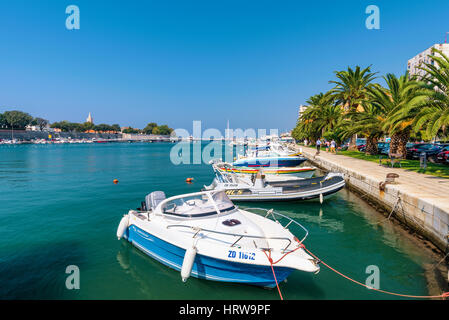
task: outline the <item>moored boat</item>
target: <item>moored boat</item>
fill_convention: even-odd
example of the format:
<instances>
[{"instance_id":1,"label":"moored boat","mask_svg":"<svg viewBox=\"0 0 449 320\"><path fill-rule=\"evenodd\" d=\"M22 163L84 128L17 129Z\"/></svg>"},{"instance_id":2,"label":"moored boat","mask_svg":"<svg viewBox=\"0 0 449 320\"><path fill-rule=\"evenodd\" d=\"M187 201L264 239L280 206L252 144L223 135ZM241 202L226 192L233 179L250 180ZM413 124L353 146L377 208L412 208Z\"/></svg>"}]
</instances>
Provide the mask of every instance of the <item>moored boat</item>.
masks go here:
<instances>
[{"instance_id":1,"label":"moored boat","mask_svg":"<svg viewBox=\"0 0 449 320\"><path fill-rule=\"evenodd\" d=\"M215 177L211 185L204 187L204 190L218 190L223 191L228 195L231 200L238 201L281 201L304 200L309 200L317 198L322 202L325 196L328 196L337 192L345 186L345 181L343 175L338 173L329 173L325 176L306 179L286 179L282 181L274 181L268 182L261 168L256 176L248 177L229 172L220 171L213 165L215 173Z\"/></svg>"},{"instance_id":2,"label":"moored boat","mask_svg":"<svg viewBox=\"0 0 449 320\"><path fill-rule=\"evenodd\" d=\"M289 178L292 179L296 178L305 179L310 178L314 175L316 168L312 167L304 166L297 167L270 167L264 168L264 172L267 181L277 181L284 180ZM214 164L216 169L225 172L231 172L240 175L256 175L259 170L258 168L240 167L235 167L227 163L223 162L215 162Z\"/></svg>"},{"instance_id":3,"label":"moored boat","mask_svg":"<svg viewBox=\"0 0 449 320\"><path fill-rule=\"evenodd\" d=\"M261 146L257 146L246 151L245 155L240 155L232 164L233 166L240 167L294 167L298 166L307 160L306 158L301 155L301 153L297 153L279 144L270 144L272 145Z\"/></svg>"},{"instance_id":4,"label":"moored boat","mask_svg":"<svg viewBox=\"0 0 449 320\"><path fill-rule=\"evenodd\" d=\"M301 156L289 156L285 157L275 156L252 156L250 157L242 157L233 162L232 165L236 167L294 167L298 166L305 162L307 159Z\"/></svg>"},{"instance_id":5,"label":"moored boat","mask_svg":"<svg viewBox=\"0 0 449 320\"><path fill-rule=\"evenodd\" d=\"M317 261L305 252L302 245L308 234L307 230L296 221L270 210L266 212L266 217L236 207L223 191L207 191L176 196L166 199L163 192L158 191L148 195L139 210L131 210L121 219L117 232L118 239L123 237L149 256L170 267L181 272L181 277L184 282L190 276L202 279L248 284L274 288L275 284L284 280L295 270L317 273L320 269ZM288 228L280 223L278 218L286 218L289 225L297 225L307 232L301 241L293 235Z\"/></svg>"}]
</instances>

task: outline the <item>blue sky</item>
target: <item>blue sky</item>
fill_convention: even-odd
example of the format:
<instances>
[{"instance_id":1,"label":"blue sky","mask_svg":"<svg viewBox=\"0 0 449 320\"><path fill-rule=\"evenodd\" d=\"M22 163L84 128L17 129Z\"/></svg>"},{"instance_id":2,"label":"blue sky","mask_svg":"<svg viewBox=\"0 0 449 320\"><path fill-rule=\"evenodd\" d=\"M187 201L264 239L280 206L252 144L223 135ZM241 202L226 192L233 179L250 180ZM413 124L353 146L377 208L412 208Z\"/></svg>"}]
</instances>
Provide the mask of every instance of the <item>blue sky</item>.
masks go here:
<instances>
[{"instance_id":1,"label":"blue sky","mask_svg":"<svg viewBox=\"0 0 449 320\"><path fill-rule=\"evenodd\" d=\"M328 82L334 77L334 71L357 65L371 66L382 75L388 72L399 74L405 72L408 59L434 44L444 42L445 31L449 31L449 0L396 0L294 1L232 0L182 1L166 0L152 1L48 0L0 1L0 112L10 109L19 109L52 121L67 120L82 123L91 111L96 123L118 123L123 126L143 127L149 122L165 123L174 128L191 129L193 120L201 120L204 128L225 129L227 119L233 128L278 128L282 131L294 127L299 106L312 95L332 88ZM381 30L365 29L365 8L372 3L380 8ZM72 3L80 8L81 30L66 30L66 7Z\"/></svg>"}]
</instances>

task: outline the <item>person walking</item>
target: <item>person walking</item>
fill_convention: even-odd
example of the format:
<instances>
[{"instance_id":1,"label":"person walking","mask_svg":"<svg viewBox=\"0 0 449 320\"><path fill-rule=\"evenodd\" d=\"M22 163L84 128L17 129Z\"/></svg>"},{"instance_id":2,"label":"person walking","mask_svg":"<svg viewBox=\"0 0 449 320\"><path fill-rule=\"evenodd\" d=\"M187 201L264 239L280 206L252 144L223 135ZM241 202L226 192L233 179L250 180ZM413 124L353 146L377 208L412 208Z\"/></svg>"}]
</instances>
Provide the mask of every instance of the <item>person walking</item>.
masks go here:
<instances>
[{"instance_id":1,"label":"person walking","mask_svg":"<svg viewBox=\"0 0 449 320\"><path fill-rule=\"evenodd\" d=\"M316 146L317 150L316 155L319 155L320 153L321 141L318 137L318 140L316 142Z\"/></svg>"},{"instance_id":2,"label":"person walking","mask_svg":"<svg viewBox=\"0 0 449 320\"><path fill-rule=\"evenodd\" d=\"M336 155L336 143L334 139L333 138L330 144L330 151L331 153L335 153Z\"/></svg>"}]
</instances>

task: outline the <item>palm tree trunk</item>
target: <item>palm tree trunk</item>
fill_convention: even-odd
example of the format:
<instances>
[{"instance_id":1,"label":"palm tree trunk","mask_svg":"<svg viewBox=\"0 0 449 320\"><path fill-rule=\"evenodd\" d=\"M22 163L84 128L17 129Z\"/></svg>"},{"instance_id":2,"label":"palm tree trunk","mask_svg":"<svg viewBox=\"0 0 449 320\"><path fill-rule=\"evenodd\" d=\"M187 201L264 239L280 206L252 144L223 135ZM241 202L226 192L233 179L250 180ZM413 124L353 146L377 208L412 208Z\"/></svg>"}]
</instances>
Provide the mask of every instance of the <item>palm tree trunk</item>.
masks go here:
<instances>
[{"instance_id":1,"label":"palm tree trunk","mask_svg":"<svg viewBox=\"0 0 449 320\"><path fill-rule=\"evenodd\" d=\"M369 136L370 137L367 137L366 149L365 154L372 155L376 155L378 152L377 144L378 142L378 138Z\"/></svg>"},{"instance_id":2,"label":"palm tree trunk","mask_svg":"<svg viewBox=\"0 0 449 320\"><path fill-rule=\"evenodd\" d=\"M401 158L405 159L406 157L407 150L406 149L406 145L409 139L410 135L410 131L408 130L401 132L399 136L399 141L398 146L397 153L401 155Z\"/></svg>"},{"instance_id":3,"label":"palm tree trunk","mask_svg":"<svg viewBox=\"0 0 449 320\"><path fill-rule=\"evenodd\" d=\"M393 154L397 153L399 142L399 133L394 133L391 137L390 145L390 149L389 153L392 154Z\"/></svg>"},{"instance_id":4,"label":"palm tree trunk","mask_svg":"<svg viewBox=\"0 0 449 320\"><path fill-rule=\"evenodd\" d=\"M356 139L356 135L353 135L350 140L348 148L348 150L357 150Z\"/></svg>"},{"instance_id":5,"label":"palm tree trunk","mask_svg":"<svg viewBox=\"0 0 449 320\"><path fill-rule=\"evenodd\" d=\"M393 134L391 137L390 148L390 154L396 154L400 155L400 157L405 159L407 150L406 149L406 145L409 139L410 135L410 130L405 130Z\"/></svg>"}]
</instances>

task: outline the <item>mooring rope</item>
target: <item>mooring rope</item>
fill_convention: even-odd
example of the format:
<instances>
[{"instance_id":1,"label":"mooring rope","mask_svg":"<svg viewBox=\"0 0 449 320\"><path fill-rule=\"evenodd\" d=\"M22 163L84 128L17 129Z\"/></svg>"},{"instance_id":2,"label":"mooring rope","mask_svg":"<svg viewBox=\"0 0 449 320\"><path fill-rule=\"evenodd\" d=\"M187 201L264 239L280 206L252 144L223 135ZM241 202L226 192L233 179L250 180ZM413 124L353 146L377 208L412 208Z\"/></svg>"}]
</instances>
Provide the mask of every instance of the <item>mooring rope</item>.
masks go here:
<instances>
[{"instance_id":1,"label":"mooring rope","mask_svg":"<svg viewBox=\"0 0 449 320\"><path fill-rule=\"evenodd\" d=\"M284 255L274 263L271 257L271 250L267 250L263 250L263 251L267 258L270 263L271 268L276 285L281 300L284 300L277 280L273 266L282 260L286 256L291 253L292 253L301 248L308 252L312 256L320 263L321 263L331 270L344 278L353 282L368 289L372 290L386 294L403 297L419 299L430 299L445 298L449 298L449 292L445 292L440 295L427 296L411 295L392 292L371 287L358 281L353 279L346 275L333 268L320 259L303 245L301 242L297 248L284 254ZM267 255L266 251L270 253Z\"/></svg>"},{"instance_id":2,"label":"mooring rope","mask_svg":"<svg viewBox=\"0 0 449 320\"><path fill-rule=\"evenodd\" d=\"M271 268L276 285L278 292L280 296L281 300L283 300L283 297L280 289L279 286L275 273L273 265L273 261L271 257L271 251L269 251L269 255L267 255L266 250L263 250L263 251L267 258L270 263Z\"/></svg>"},{"instance_id":3,"label":"mooring rope","mask_svg":"<svg viewBox=\"0 0 449 320\"><path fill-rule=\"evenodd\" d=\"M270 263L271 268L278 292L280 296L281 300L283 300L283 297L277 280L273 266L278 263L287 256L287 255L292 253L301 248L304 248L305 250L305 246L301 243L300 243L297 248L286 253L280 258L276 261L274 263L271 257L271 250L263 250L263 251L267 258ZM270 252L269 253L269 255L267 255L266 251Z\"/></svg>"},{"instance_id":4,"label":"mooring rope","mask_svg":"<svg viewBox=\"0 0 449 320\"><path fill-rule=\"evenodd\" d=\"M387 218L383 219L380 221L374 224L375 225L381 224L382 223L390 219L393 213L396 209L396 208L400 202L401 204L402 202L400 197L398 197L396 202L392 210L388 216ZM402 204L401 205L403 211L403 207Z\"/></svg>"},{"instance_id":5,"label":"mooring rope","mask_svg":"<svg viewBox=\"0 0 449 320\"><path fill-rule=\"evenodd\" d=\"M421 299L429 299L444 298L448 298L449 296L449 292L442 293L441 295L427 296L410 295L406 294L402 294L388 291L374 288L357 281L347 276L333 268L320 259L306 248L304 246L304 249L316 259L318 260L324 265L332 271L345 278L359 285L367 288L373 290L386 294L397 296L412 298Z\"/></svg>"},{"instance_id":6,"label":"mooring rope","mask_svg":"<svg viewBox=\"0 0 449 320\"><path fill-rule=\"evenodd\" d=\"M441 264L441 262L443 262L449 255L449 251L438 263L433 266L432 270L433 270Z\"/></svg>"}]
</instances>

